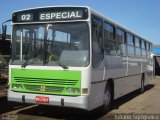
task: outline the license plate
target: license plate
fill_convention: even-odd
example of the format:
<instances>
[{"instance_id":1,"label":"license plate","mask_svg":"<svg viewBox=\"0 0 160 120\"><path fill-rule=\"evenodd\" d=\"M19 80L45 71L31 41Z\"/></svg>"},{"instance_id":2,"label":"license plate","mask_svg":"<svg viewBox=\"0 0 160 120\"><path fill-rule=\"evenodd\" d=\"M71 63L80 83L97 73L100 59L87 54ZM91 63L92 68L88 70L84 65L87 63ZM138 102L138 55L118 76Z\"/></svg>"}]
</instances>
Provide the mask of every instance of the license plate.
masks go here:
<instances>
[{"instance_id":1,"label":"license plate","mask_svg":"<svg viewBox=\"0 0 160 120\"><path fill-rule=\"evenodd\" d=\"M35 100L36 102L45 103L49 103L49 97L40 96L36 96Z\"/></svg>"}]
</instances>

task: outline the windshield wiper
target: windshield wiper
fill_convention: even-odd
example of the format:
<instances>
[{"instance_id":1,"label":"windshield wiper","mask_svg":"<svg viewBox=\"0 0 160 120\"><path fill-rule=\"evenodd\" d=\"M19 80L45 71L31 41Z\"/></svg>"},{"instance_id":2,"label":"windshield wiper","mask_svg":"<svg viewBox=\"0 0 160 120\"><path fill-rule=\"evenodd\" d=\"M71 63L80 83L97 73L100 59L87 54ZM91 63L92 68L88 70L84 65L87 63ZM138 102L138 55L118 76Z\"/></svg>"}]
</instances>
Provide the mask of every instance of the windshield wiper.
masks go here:
<instances>
[{"instance_id":1,"label":"windshield wiper","mask_svg":"<svg viewBox=\"0 0 160 120\"><path fill-rule=\"evenodd\" d=\"M58 60L57 61L58 65L62 67L64 69L68 69L68 65L67 67L62 61Z\"/></svg>"},{"instance_id":2,"label":"windshield wiper","mask_svg":"<svg viewBox=\"0 0 160 120\"><path fill-rule=\"evenodd\" d=\"M59 60L57 56L52 54L51 57L54 57L54 61L60 66L64 69L68 69L68 65L67 67L63 62L64 61Z\"/></svg>"},{"instance_id":3,"label":"windshield wiper","mask_svg":"<svg viewBox=\"0 0 160 120\"><path fill-rule=\"evenodd\" d=\"M28 62L33 58L31 57L27 59L21 66L23 68L25 68L28 64Z\"/></svg>"}]
</instances>

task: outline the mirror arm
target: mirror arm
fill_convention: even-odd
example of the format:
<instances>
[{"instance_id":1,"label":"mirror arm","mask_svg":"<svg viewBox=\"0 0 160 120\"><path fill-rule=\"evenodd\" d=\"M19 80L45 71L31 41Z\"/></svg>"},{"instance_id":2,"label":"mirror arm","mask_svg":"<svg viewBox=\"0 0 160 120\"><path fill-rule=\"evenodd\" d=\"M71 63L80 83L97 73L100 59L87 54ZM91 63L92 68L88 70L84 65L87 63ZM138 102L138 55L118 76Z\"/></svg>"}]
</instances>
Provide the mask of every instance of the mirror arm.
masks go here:
<instances>
[{"instance_id":1,"label":"mirror arm","mask_svg":"<svg viewBox=\"0 0 160 120\"><path fill-rule=\"evenodd\" d=\"M11 19L4 21L2 24L2 25L8 22L12 21L12 19Z\"/></svg>"}]
</instances>

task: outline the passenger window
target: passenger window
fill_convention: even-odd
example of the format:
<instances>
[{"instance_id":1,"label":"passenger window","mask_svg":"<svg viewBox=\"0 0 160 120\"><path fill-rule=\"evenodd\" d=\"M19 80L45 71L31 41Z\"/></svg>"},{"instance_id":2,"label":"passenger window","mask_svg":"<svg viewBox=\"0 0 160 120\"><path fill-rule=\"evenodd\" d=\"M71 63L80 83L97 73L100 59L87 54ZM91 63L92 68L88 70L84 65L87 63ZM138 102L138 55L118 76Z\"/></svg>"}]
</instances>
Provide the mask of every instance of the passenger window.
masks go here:
<instances>
[{"instance_id":1,"label":"passenger window","mask_svg":"<svg viewBox=\"0 0 160 120\"><path fill-rule=\"evenodd\" d=\"M149 49L150 45L147 41L146 46L147 51L149 51Z\"/></svg>"},{"instance_id":2,"label":"passenger window","mask_svg":"<svg viewBox=\"0 0 160 120\"><path fill-rule=\"evenodd\" d=\"M115 42L113 35L114 37L114 29L112 25L108 23L105 22L103 26L104 28L104 49L106 53L107 54L112 55L116 55L116 40Z\"/></svg>"},{"instance_id":3,"label":"passenger window","mask_svg":"<svg viewBox=\"0 0 160 120\"><path fill-rule=\"evenodd\" d=\"M125 41L125 34L123 30L117 28L116 31L116 40L121 43L124 43Z\"/></svg>"},{"instance_id":4,"label":"passenger window","mask_svg":"<svg viewBox=\"0 0 160 120\"><path fill-rule=\"evenodd\" d=\"M105 44L105 48L106 54L115 55L116 55L116 43L117 42L113 41L108 40L108 42L106 39Z\"/></svg>"},{"instance_id":5,"label":"passenger window","mask_svg":"<svg viewBox=\"0 0 160 120\"><path fill-rule=\"evenodd\" d=\"M129 33L127 33L127 43L130 45L134 45L133 35L132 35Z\"/></svg>"},{"instance_id":6,"label":"passenger window","mask_svg":"<svg viewBox=\"0 0 160 120\"><path fill-rule=\"evenodd\" d=\"M148 45L150 46L149 49L150 53L152 50L152 44Z\"/></svg>"},{"instance_id":7,"label":"passenger window","mask_svg":"<svg viewBox=\"0 0 160 120\"><path fill-rule=\"evenodd\" d=\"M129 45L127 46L128 56L133 57L135 56L134 47L134 46Z\"/></svg>"},{"instance_id":8,"label":"passenger window","mask_svg":"<svg viewBox=\"0 0 160 120\"><path fill-rule=\"evenodd\" d=\"M141 44L140 43L140 39L137 37L135 37L135 47L139 47L140 49Z\"/></svg>"},{"instance_id":9,"label":"passenger window","mask_svg":"<svg viewBox=\"0 0 160 120\"><path fill-rule=\"evenodd\" d=\"M142 50L142 58L146 58L147 57L147 53L146 50Z\"/></svg>"},{"instance_id":10,"label":"passenger window","mask_svg":"<svg viewBox=\"0 0 160 120\"><path fill-rule=\"evenodd\" d=\"M117 55L126 56L127 56L127 52L125 51L127 51L126 46L126 44L124 43L119 43L117 47Z\"/></svg>"},{"instance_id":11,"label":"passenger window","mask_svg":"<svg viewBox=\"0 0 160 120\"><path fill-rule=\"evenodd\" d=\"M116 28L116 33L117 47L117 55L127 56L126 55L126 50L125 37L125 33L122 29Z\"/></svg>"},{"instance_id":12,"label":"passenger window","mask_svg":"<svg viewBox=\"0 0 160 120\"><path fill-rule=\"evenodd\" d=\"M145 42L146 41L142 40L141 45L142 49L145 49L146 47Z\"/></svg>"},{"instance_id":13,"label":"passenger window","mask_svg":"<svg viewBox=\"0 0 160 120\"><path fill-rule=\"evenodd\" d=\"M107 40L105 39L109 40L113 40L113 35L114 29L113 31L113 26L107 23L104 23L104 39Z\"/></svg>"},{"instance_id":14,"label":"passenger window","mask_svg":"<svg viewBox=\"0 0 160 120\"><path fill-rule=\"evenodd\" d=\"M140 59L141 55L141 48L135 48L135 52L137 58L138 56Z\"/></svg>"}]
</instances>

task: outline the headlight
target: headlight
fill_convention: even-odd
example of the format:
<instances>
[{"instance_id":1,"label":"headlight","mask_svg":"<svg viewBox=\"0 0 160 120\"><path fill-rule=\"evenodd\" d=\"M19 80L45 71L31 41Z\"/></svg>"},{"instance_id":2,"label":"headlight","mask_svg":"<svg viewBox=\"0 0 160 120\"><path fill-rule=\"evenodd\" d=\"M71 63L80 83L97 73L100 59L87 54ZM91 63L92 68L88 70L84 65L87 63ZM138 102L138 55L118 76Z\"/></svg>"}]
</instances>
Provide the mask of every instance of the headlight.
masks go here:
<instances>
[{"instance_id":1,"label":"headlight","mask_svg":"<svg viewBox=\"0 0 160 120\"><path fill-rule=\"evenodd\" d=\"M22 85L18 84L12 84L12 88L15 89L22 89Z\"/></svg>"},{"instance_id":2,"label":"headlight","mask_svg":"<svg viewBox=\"0 0 160 120\"><path fill-rule=\"evenodd\" d=\"M78 88L67 88L66 92L67 91L69 93L79 93L80 91L80 89Z\"/></svg>"}]
</instances>

